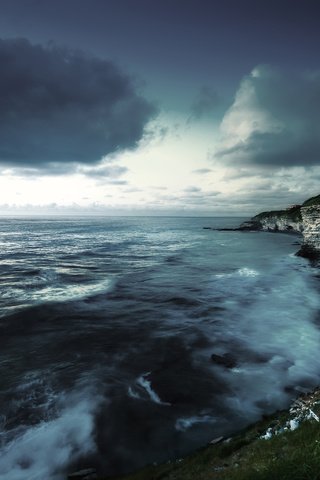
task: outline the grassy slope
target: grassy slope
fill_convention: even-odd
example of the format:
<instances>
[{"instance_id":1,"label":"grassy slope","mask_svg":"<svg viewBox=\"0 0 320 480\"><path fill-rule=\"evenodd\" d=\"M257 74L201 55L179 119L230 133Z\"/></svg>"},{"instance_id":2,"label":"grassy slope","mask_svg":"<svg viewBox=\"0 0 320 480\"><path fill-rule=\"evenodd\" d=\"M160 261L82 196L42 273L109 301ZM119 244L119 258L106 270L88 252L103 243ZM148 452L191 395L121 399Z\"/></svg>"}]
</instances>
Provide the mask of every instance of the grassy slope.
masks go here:
<instances>
[{"instance_id":1,"label":"grassy slope","mask_svg":"<svg viewBox=\"0 0 320 480\"><path fill-rule=\"evenodd\" d=\"M288 209L282 210L278 210L262 212L255 216L254 216L252 220L258 221L264 218L274 217L275 216L280 217L284 217L289 219L292 221L297 222L301 221L301 214L299 206L295 206ZM320 195L312 197L305 201L302 205L303 207L315 205L320 205Z\"/></svg>"},{"instance_id":2,"label":"grassy slope","mask_svg":"<svg viewBox=\"0 0 320 480\"><path fill-rule=\"evenodd\" d=\"M260 220L264 218L274 217L275 216L279 217L283 217L287 219L290 219L291 221L298 222L302 220L300 209L300 207L292 207L294 208L283 210L279 210L273 211L263 212L253 217L253 220Z\"/></svg>"},{"instance_id":3,"label":"grassy slope","mask_svg":"<svg viewBox=\"0 0 320 480\"><path fill-rule=\"evenodd\" d=\"M304 420L298 429L293 431L289 430L274 436L270 440L260 439L270 425L275 429L285 425L292 416L287 410L264 419L235 436L230 440L215 445L211 445L200 450L182 460L173 461L163 465L147 467L139 472L125 476L117 477L118 480L208 480L212 479L223 480L320 480L320 424L314 420ZM320 415L320 391L317 390L315 402L312 406L313 411Z\"/></svg>"},{"instance_id":4,"label":"grassy slope","mask_svg":"<svg viewBox=\"0 0 320 480\"><path fill-rule=\"evenodd\" d=\"M320 195L319 195L310 198L304 202L302 206L305 207L307 206L318 205L320 204Z\"/></svg>"}]
</instances>

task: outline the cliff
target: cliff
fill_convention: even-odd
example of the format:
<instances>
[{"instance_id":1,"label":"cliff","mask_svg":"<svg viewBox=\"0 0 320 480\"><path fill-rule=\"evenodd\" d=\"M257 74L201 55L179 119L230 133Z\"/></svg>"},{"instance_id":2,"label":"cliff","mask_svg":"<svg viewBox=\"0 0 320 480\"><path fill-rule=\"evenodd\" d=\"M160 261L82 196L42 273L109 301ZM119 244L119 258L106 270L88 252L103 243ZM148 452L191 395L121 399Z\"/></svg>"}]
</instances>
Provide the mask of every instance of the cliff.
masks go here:
<instances>
[{"instance_id":1,"label":"cliff","mask_svg":"<svg viewBox=\"0 0 320 480\"><path fill-rule=\"evenodd\" d=\"M303 243L299 252L298 251L298 255L314 259L320 258L320 205L311 205L307 206L301 207L301 211L303 226Z\"/></svg>"},{"instance_id":2,"label":"cliff","mask_svg":"<svg viewBox=\"0 0 320 480\"><path fill-rule=\"evenodd\" d=\"M263 212L253 217L249 221L245 222L240 225L240 230L256 230L278 232L302 233L303 237L303 243L298 255L310 258L315 259L320 257L320 195L307 199L302 205L295 205L283 210L271 211Z\"/></svg>"},{"instance_id":3,"label":"cliff","mask_svg":"<svg viewBox=\"0 0 320 480\"><path fill-rule=\"evenodd\" d=\"M240 229L245 230L254 230L273 231L292 232L296 232L300 233L304 230L303 223L300 205L295 205L284 210L280 210L263 212L255 216L249 221L243 223L240 227Z\"/></svg>"}]
</instances>

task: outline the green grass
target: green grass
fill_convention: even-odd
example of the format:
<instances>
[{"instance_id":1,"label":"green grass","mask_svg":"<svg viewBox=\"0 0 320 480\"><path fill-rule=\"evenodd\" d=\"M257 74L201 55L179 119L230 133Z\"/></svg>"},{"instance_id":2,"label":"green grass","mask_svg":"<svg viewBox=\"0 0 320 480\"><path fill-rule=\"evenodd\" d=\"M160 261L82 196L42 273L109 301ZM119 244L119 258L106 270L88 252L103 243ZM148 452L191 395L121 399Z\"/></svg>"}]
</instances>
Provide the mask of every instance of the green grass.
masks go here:
<instances>
[{"instance_id":1,"label":"green grass","mask_svg":"<svg viewBox=\"0 0 320 480\"><path fill-rule=\"evenodd\" d=\"M254 216L252 220L258 221L263 219L267 219L275 216L279 217L283 217L292 221L297 222L301 221L302 219L301 215L300 206L292 206L294 207L282 210L266 211L262 212L255 216ZM317 195L306 200L301 206L304 207L316 205L320 205L320 195Z\"/></svg>"},{"instance_id":2,"label":"green grass","mask_svg":"<svg viewBox=\"0 0 320 480\"><path fill-rule=\"evenodd\" d=\"M307 206L318 205L320 204L320 195L318 195L313 197L312 197L305 201L302 206L305 207Z\"/></svg>"},{"instance_id":3,"label":"green grass","mask_svg":"<svg viewBox=\"0 0 320 480\"><path fill-rule=\"evenodd\" d=\"M283 217L292 221L297 222L301 221L302 219L300 209L301 208L296 206L294 207L289 209L283 210L278 210L263 212L253 217L253 220L261 220L266 218L270 218L275 216L279 217Z\"/></svg>"}]
</instances>

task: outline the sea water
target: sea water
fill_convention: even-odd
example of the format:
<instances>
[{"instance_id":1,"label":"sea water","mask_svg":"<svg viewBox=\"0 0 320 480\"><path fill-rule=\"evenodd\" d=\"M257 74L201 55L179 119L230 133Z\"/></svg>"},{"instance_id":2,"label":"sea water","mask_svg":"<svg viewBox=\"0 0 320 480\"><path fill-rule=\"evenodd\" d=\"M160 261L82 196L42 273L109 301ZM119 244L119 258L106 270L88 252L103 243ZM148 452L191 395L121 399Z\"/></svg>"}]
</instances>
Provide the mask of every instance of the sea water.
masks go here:
<instances>
[{"instance_id":1,"label":"sea water","mask_svg":"<svg viewBox=\"0 0 320 480\"><path fill-rule=\"evenodd\" d=\"M230 218L184 218L144 217L52 218L1 218L0 223L0 335L0 480L63 480L69 472L92 466L101 474L121 474L147 464L181 457L217 437L230 435L266 414L286 406L299 392L307 390L320 383L319 272L306 261L294 255L298 248L299 236L258 232L220 231L213 229L238 226L242 219Z\"/></svg>"}]
</instances>

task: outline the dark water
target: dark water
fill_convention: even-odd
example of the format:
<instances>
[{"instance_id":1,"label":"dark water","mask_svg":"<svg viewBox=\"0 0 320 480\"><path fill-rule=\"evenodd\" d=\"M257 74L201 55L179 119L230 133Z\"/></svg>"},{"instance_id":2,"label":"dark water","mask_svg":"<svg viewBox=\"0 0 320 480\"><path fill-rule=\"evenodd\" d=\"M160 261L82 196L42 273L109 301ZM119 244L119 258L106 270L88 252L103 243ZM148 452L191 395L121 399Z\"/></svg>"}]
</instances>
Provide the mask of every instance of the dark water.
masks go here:
<instances>
[{"instance_id":1,"label":"dark water","mask_svg":"<svg viewBox=\"0 0 320 480\"><path fill-rule=\"evenodd\" d=\"M320 371L319 292L318 274L304 259L294 257L296 237L278 234L233 232L220 232L201 229L208 225L217 227L237 225L242 219L168 218L119 218L15 219L0 220L1 295L0 406L0 480L64 480L66 473L81 467L93 466L104 474L115 474L132 470L144 464L179 457L221 435L228 435L266 413L285 406L300 391L318 384ZM222 355L228 353L232 356L231 365L226 366L212 360L211 354Z\"/></svg>"}]
</instances>

